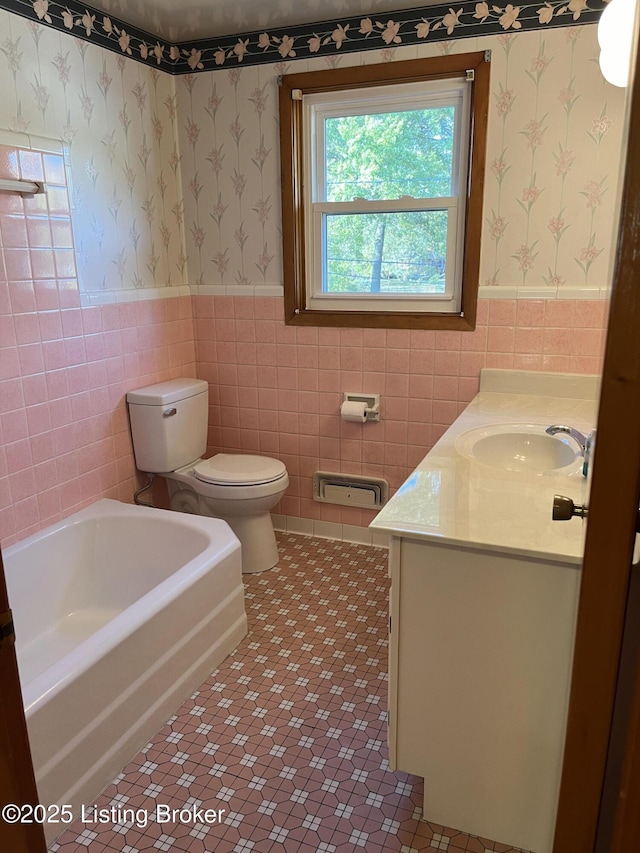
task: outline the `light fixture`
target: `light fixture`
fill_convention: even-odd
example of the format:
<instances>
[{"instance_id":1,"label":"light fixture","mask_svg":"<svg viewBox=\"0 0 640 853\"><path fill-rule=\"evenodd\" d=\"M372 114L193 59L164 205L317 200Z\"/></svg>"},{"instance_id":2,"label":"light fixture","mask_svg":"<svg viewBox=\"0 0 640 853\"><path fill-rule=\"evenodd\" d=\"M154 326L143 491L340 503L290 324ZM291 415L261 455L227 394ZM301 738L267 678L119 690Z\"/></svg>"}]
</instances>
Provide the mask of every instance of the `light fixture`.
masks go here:
<instances>
[{"instance_id":1,"label":"light fixture","mask_svg":"<svg viewBox=\"0 0 640 853\"><path fill-rule=\"evenodd\" d=\"M31 196L35 194L45 193L45 188L43 183L39 182L15 179L0 179L0 192L17 193L24 196Z\"/></svg>"},{"instance_id":2,"label":"light fixture","mask_svg":"<svg viewBox=\"0 0 640 853\"><path fill-rule=\"evenodd\" d=\"M617 87L626 87L629 82L632 44L634 33L634 23L637 0L611 0L603 12L600 19L597 32L600 49L599 63L602 74L608 82Z\"/></svg>"}]
</instances>

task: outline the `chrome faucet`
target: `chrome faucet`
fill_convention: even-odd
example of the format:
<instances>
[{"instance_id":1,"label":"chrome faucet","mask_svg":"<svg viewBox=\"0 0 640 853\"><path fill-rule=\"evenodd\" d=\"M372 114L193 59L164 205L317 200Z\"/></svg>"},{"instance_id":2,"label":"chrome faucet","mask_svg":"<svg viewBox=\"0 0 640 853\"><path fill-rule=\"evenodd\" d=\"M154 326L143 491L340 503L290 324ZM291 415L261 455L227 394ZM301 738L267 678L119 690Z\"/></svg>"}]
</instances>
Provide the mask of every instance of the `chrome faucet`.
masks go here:
<instances>
[{"instance_id":1,"label":"chrome faucet","mask_svg":"<svg viewBox=\"0 0 640 853\"><path fill-rule=\"evenodd\" d=\"M565 434L574 439L579 444L582 456L584 455L586 447L587 439L582 433L575 429L564 425L553 425L546 428L545 432L550 435L555 435L559 433Z\"/></svg>"}]
</instances>

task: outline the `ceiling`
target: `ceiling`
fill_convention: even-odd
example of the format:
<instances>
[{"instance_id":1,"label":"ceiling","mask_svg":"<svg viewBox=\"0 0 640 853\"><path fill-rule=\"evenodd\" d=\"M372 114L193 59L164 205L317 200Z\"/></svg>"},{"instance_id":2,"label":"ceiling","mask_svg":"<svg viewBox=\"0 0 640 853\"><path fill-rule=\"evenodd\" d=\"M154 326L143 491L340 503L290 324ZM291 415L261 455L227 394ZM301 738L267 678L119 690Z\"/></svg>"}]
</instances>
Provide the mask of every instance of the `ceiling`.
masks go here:
<instances>
[{"instance_id":1,"label":"ceiling","mask_svg":"<svg viewBox=\"0 0 640 853\"><path fill-rule=\"evenodd\" d=\"M363 15L370 16L441 4L441 0L178 0L96 0L100 10L130 24L171 42L209 38L320 21L335 20Z\"/></svg>"}]
</instances>

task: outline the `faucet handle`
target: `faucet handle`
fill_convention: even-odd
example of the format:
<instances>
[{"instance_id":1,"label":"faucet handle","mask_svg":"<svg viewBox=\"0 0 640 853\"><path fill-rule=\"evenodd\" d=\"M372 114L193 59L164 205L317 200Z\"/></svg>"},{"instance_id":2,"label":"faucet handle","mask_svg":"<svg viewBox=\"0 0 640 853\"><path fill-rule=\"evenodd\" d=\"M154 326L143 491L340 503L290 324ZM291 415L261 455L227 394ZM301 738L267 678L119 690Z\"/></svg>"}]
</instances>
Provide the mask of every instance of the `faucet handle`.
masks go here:
<instances>
[{"instance_id":1,"label":"faucet handle","mask_svg":"<svg viewBox=\"0 0 640 853\"><path fill-rule=\"evenodd\" d=\"M573 516L585 519L588 515L588 505L576 505L572 499L568 497L560 495L555 495L553 501L552 519L555 521L563 521L570 520Z\"/></svg>"}]
</instances>

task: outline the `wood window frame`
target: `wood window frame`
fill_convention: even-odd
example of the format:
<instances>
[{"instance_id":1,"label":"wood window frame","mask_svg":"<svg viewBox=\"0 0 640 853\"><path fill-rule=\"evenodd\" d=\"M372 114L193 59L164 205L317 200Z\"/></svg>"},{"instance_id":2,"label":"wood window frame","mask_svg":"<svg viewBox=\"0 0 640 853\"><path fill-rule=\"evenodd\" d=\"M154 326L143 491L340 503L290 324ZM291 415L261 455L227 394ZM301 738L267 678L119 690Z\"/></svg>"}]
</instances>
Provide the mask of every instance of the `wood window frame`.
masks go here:
<instances>
[{"instance_id":1,"label":"wood window frame","mask_svg":"<svg viewBox=\"0 0 640 853\"><path fill-rule=\"evenodd\" d=\"M470 53L286 75L281 78L279 94L284 294L285 323L296 325L346 327L436 329L471 331L475 329L480 265L480 245L490 87L490 50ZM388 311L344 311L307 309L304 189L304 124L302 99L293 97L293 89L308 94L366 88L395 83L466 78L469 71L474 71L472 82L469 161L465 200L466 207L462 280L462 309L456 313Z\"/></svg>"}]
</instances>

